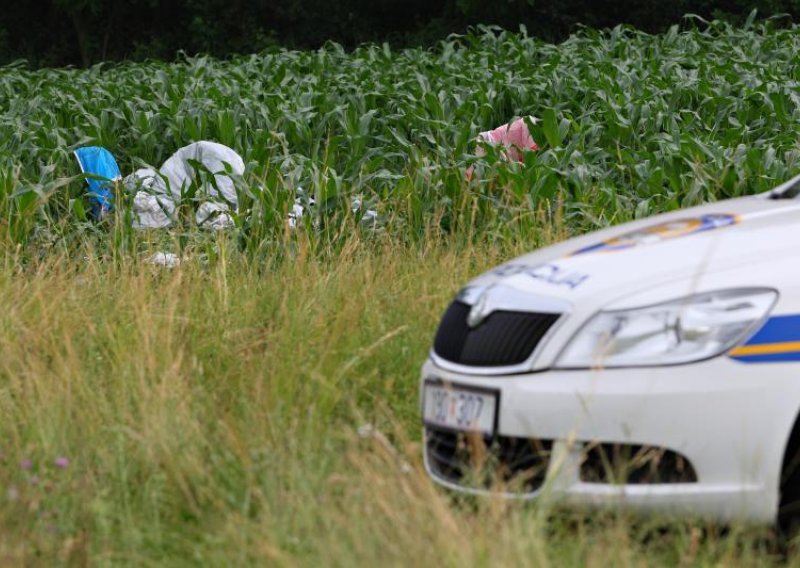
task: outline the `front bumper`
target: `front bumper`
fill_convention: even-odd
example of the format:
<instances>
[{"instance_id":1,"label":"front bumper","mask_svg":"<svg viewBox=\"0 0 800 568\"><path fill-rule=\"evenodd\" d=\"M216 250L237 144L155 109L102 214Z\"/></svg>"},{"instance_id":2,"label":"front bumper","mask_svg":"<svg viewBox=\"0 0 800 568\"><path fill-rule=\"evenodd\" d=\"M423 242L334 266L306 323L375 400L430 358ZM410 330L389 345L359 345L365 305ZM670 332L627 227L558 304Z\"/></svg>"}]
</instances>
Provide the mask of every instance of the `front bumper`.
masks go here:
<instances>
[{"instance_id":1,"label":"front bumper","mask_svg":"<svg viewBox=\"0 0 800 568\"><path fill-rule=\"evenodd\" d=\"M534 491L507 495L529 499L547 499L572 504L595 505L621 505L635 510L694 515L728 521L773 522L777 514L779 478L786 442L797 414L800 398L800 384L791 365L777 364L754 368L723 357L700 363L672 367L586 371L547 371L520 375L483 377L445 371L429 360L423 368L422 380L437 379L456 385L489 388L500 390L496 436L548 440L550 453L544 483ZM696 472L696 483L613 484L581 481L580 466L591 443L612 444L637 444L666 448L687 457ZM426 444L426 468L436 481L455 490L477 493L489 492L451 482L431 468Z\"/></svg>"}]
</instances>

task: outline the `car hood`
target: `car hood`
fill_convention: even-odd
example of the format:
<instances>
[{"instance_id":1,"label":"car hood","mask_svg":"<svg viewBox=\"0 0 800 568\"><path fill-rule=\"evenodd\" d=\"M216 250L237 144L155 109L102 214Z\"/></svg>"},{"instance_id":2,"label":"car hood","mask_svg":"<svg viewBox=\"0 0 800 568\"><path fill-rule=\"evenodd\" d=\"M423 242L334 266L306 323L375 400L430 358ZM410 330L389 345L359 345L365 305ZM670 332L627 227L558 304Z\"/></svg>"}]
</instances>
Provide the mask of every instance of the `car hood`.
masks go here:
<instances>
[{"instance_id":1,"label":"car hood","mask_svg":"<svg viewBox=\"0 0 800 568\"><path fill-rule=\"evenodd\" d=\"M621 225L568 240L512 260L476 278L462 291L461 298L472 305L487 288L502 288L514 296L555 300L552 309L543 301L544 311L558 311L578 304L591 311L603 307L626 308L673 298L719 284L719 276L734 271L736 278L731 279L731 286L764 286L770 283L761 281L758 264L780 261L795 263L800 259L797 242L800 231L800 201L796 199L772 199L767 195L758 195L700 206Z\"/></svg>"}]
</instances>

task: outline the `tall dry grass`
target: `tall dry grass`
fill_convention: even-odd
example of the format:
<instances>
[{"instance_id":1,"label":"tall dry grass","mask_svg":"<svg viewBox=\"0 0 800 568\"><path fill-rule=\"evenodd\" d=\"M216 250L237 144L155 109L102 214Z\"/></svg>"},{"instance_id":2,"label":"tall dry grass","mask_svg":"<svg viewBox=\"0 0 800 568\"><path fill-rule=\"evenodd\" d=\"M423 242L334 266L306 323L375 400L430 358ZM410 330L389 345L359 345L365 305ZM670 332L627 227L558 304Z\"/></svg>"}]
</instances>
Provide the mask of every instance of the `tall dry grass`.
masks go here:
<instances>
[{"instance_id":1,"label":"tall dry grass","mask_svg":"<svg viewBox=\"0 0 800 568\"><path fill-rule=\"evenodd\" d=\"M776 561L751 533L725 533L702 525L627 518L621 514L557 511L548 506L456 497L432 485L422 469L417 398L418 369L426 355L439 314L459 284L510 254L488 246L410 248L352 240L336 255L310 254L302 241L286 261L272 267L251 263L220 239L214 262L196 257L169 271L128 259L54 258L22 265L9 252L0 271L0 559L0 564L335 565L517 565L528 566L748 565Z\"/></svg>"}]
</instances>

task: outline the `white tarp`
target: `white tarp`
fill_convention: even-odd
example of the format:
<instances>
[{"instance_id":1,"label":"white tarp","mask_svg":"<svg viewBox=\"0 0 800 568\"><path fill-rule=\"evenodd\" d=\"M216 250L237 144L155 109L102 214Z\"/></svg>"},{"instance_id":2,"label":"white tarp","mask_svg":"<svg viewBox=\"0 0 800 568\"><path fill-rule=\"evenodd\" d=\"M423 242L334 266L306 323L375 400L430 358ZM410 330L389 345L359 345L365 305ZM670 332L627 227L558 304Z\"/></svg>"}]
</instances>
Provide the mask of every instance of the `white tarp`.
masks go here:
<instances>
[{"instance_id":1,"label":"white tarp","mask_svg":"<svg viewBox=\"0 0 800 568\"><path fill-rule=\"evenodd\" d=\"M200 176L201 182L193 199L196 209L195 219L198 225L218 230L233 227L234 223L229 211L238 212L238 201L234 180L244 174L244 161L235 151L221 144L203 140L177 150L158 170L151 168L141 168L124 178L123 183L128 190L135 193L132 206L133 216L133 227L139 229L169 228L175 221L175 211L187 189ZM307 199L298 197L288 215L287 224L293 230L306 213L306 208L314 209L315 201L313 196ZM362 223L374 225L377 221L377 211L366 208L361 218ZM360 197L352 199L351 210L357 214L362 208L362 201ZM298 193L304 194L301 188Z\"/></svg>"},{"instance_id":2,"label":"white tarp","mask_svg":"<svg viewBox=\"0 0 800 568\"><path fill-rule=\"evenodd\" d=\"M244 174L244 161L235 151L221 144L208 141L200 141L179 149L157 171L151 168L144 168L137 170L123 180L125 187L136 192L133 201L133 228L168 228L174 221L175 210L185 192L198 177L208 179L200 184L194 199L197 204L195 217L198 225L216 229L230 228L234 224L229 212L239 210L234 178ZM203 169L211 173L203 173ZM210 178L213 173L213 183Z\"/></svg>"}]
</instances>

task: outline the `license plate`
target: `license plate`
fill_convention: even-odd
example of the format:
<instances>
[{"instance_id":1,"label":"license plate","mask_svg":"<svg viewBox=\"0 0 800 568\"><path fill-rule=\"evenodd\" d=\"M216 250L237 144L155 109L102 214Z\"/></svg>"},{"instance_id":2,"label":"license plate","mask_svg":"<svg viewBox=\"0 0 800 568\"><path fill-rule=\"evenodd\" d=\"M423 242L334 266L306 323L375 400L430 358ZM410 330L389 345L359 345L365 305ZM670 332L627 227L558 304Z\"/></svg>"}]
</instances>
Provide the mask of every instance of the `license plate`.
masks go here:
<instances>
[{"instance_id":1,"label":"license plate","mask_svg":"<svg viewBox=\"0 0 800 568\"><path fill-rule=\"evenodd\" d=\"M497 393L493 391L477 390L447 384L430 382L425 384L423 396L423 420L426 424L464 431L474 431L491 435L494 431L497 402Z\"/></svg>"}]
</instances>

